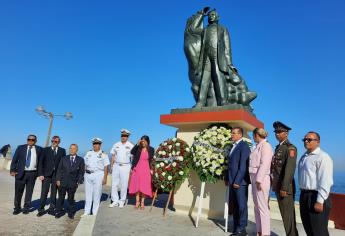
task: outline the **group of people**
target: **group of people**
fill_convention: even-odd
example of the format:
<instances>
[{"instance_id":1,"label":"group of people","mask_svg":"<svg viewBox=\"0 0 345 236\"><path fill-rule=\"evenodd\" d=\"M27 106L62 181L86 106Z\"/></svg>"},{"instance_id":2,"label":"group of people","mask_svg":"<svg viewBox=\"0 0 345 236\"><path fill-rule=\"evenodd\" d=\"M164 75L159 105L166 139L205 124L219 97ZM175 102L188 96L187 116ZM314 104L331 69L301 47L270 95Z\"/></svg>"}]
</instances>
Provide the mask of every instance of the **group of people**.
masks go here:
<instances>
[{"instance_id":1,"label":"group of people","mask_svg":"<svg viewBox=\"0 0 345 236\"><path fill-rule=\"evenodd\" d=\"M111 161L106 153L101 149L102 141L100 138L92 138L92 144L93 148L83 157L77 156L78 148L78 144L71 144L69 148L69 154L66 156L66 150L58 145L61 141L59 136L54 136L51 141L51 146L43 148L36 145L37 139L36 135L29 135L27 139L27 144L18 146L12 160L10 170L10 174L15 177L14 216L20 213L29 214L31 207L31 203L33 191L37 176L42 183L40 201L37 216L40 217L47 213L59 218L67 212L69 218L73 219L76 211L75 200L75 194L79 185L85 183L85 210L83 215L97 214L102 194L102 186L107 183L108 170L109 164L112 175L112 183L111 202L110 207L118 206L123 207L126 201L128 185L130 194L136 195L136 203L135 208L139 209L144 209L144 202L146 197L152 197L150 162L154 154L154 150L150 145L150 140L148 136L144 135L135 146L128 139L130 132L125 129L121 129L121 141L114 144L110 152L112 156ZM50 206L46 212L45 207L49 190L50 192ZM68 197L68 206L64 211L64 201L67 193ZM24 207L22 208L20 203L25 189ZM117 191L120 190L120 198Z\"/></svg>"},{"instance_id":2,"label":"group of people","mask_svg":"<svg viewBox=\"0 0 345 236\"><path fill-rule=\"evenodd\" d=\"M257 235L271 235L269 199L271 189L276 195L286 234L289 236L294 236L298 235L296 224L294 201L296 188L294 178L295 171L297 163L297 149L288 139L289 132L291 128L281 122L277 121L273 124L275 136L279 143L273 152L272 146L267 141L268 132L261 128L256 128L253 132L253 138L256 144L251 151L247 143L242 139L243 135L243 129L238 127L232 129L231 137L233 142L233 145L228 155L228 175L226 175L225 182L229 189L229 193L230 202L234 204L233 211L233 233L230 235L246 235L246 229L248 218L248 211L247 207L248 195L248 184L252 183L252 189ZM311 131L306 134L302 140L306 151L301 157L298 164L298 179L301 192L299 201L300 205L300 213L304 229L308 236L325 236L329 235L328 228L328 222L331 204L329 199L330 189L333 184L333 162L329 155L320 148L320 136L317 132Z\"/></svg>"},{"instance_id":3,"label":"group of people","mask_svg":"<svg viewBox=\"0 0 345 236\"><path fill-rule=\"evenodd\" d=\"M112 175L111 199L110 208L117 206L121 208L125 205L128 192L136 196L135 209L145 209L144 199L152 196L152 188L150 162L154 157L154 148L150 146L150 138L144 134L135 145L128 140L130 133L127 129L121 129L121 141L114 144L110 151L111 161L108 156L101 148L102 142L100 138L92 139L93 149L86 153L85 157L77 156L78 144L71 144L67 156L65 150L59 146L61 140L59 136L53 136L50 147L42 148L36 145L37 139L36 135L28 135L27 144L18 146L12 160L10 174L15 177L14 215L21 213L26 214L30 213L32 194L37 176L42 182L40 202L37 216L44 216L47 196L50 189L50 206L47 212L57 218L65 214L63 209L66 192L68 196L68 217L73 218L76 210L74 196L79 184L85 183L85 210L84 215L97 214L102 194L102 186L107 183L108 167ZM231 134L233 145L228 154L228 172L225 176L225 183L229 189L229 199L233 206L233 235L246 235L246 229L248 218L248 185L252 183L252 187L257 235L270 235L270 220L269 197L271 188L276 195L287 236L299 235L296 226L294 202L295 196L295 184L294 177L297 161L297 149L288 139L288 135L291 128L279 121L273 124L275 136L279 143L273 152L272 146L267 141L268 132L261 128L256 128L253 132L253 138L256 144L252 151L243 139L244 130L239 127L233 128ZM300 212L303 225L307 235L329 235L327 226L330 210L330 189L333 184L333 162L329 155L320 148L320 135L316 132L312 131L307 133L302 140L306 150L298 164L298 178L301 191L300 198ZM21 209L21 200L25 189L24 207Z\"/></svg>"}]
</instances>

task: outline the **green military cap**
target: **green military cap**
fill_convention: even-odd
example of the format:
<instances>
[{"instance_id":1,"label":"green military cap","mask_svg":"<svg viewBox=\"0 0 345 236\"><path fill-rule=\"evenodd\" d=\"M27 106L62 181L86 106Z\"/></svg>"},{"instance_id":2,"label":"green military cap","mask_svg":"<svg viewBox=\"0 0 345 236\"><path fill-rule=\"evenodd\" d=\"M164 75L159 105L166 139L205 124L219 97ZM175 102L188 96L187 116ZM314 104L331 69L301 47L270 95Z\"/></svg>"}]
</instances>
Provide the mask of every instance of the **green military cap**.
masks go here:
<instances>
[{"instance_id":1,"label":"green military cap","mask_svg":"<svg viewBox=\"0 0 345 236\"><path fill-rule=\"evenodd\" d=\"M291 128L279 121L275 121L273 124L273 128L275 129L274 132L287 132L291 130Z\"/></svg>"}]
</instances>

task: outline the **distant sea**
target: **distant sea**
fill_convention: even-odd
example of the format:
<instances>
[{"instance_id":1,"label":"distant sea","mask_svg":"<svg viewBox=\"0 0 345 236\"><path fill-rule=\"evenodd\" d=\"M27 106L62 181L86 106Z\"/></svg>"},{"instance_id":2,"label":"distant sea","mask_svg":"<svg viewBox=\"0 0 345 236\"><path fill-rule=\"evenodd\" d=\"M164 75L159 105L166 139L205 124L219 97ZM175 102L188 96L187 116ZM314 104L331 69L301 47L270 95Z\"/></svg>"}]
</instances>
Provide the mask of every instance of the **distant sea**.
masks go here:
<instances>
[{"instance_id":1,"label":"distant sea","mask_svg":"<svg viewBox=\"0 0 345 236\"><path fill-rule=\"evenodd\" d=\"M338 193L345 194L345 171L335 171L333 175L333 182L334 182L332 187L331 190L332 193ZM295 175L296 189L295 201L298 201L299 199L300 194L298 182L298 175ZM276 198L275 193L271 192L271 196L272 198Z\"/></svg>"}]
</instances>

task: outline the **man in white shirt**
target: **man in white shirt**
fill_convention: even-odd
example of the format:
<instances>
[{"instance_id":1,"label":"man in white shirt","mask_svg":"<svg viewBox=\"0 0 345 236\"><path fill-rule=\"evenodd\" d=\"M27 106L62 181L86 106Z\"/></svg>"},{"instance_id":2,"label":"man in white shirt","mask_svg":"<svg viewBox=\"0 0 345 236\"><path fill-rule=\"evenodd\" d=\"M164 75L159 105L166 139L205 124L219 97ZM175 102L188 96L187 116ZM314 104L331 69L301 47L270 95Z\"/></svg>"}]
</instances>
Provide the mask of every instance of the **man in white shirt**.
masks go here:
<instances>
[{"instance_id":1,"label":"man in white shirt","mask_svg":"<svg viewBox=\"0 0 345 236\"><path fill-rule=\"evenodd\" d=\"M109 207L119 206L121 209L124 205L127 197L128 182L131 168L131 151L134 146L128 139L131 132L125 129L121 129L121 141L114 144L110 152L112 155L111 165L112 179L112 183L111 198L112 202ZM118 189L120 189L120 200L119 198Z\"/></svg>"},{"instance_id":2,"label":"man in white shirt","mask_svg":"<svg viewBox=\"0 0 345 236\"><path fill-rule=\"evenodd\" d=\"M317 132L311 131L306 134L303 140L306 151L299 161L298 169L299 183L301 189L300 202L300 212L303 225L308 236L312 235L315 236L319 235L321 236L325 236L329 235L328 228L328 221L330 212L331 204L329 197L330 189L333 184L333 162L329 155L320 148L320 136Z\"/></svg>"}]
</instances>

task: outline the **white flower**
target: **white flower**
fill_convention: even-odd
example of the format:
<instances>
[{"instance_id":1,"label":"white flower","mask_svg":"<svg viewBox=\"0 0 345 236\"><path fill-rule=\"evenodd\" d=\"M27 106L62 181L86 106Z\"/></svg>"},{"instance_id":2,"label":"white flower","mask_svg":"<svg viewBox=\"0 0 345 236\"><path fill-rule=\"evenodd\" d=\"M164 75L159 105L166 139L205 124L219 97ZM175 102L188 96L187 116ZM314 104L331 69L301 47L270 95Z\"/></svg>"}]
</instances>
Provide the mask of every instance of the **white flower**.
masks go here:
<instances>
[{"instance_id":1,"label":"white flower","mask_svg":"<svg viewBox=\"0 0 345 236\"><path fill-rule=\"evenodd\" d=\"M177 138L173 138L172 141L175 142L177 141Z\"/></svg>"},{"instance_id":2,"label":"white flower","mask_svg":"<svg viewBox=\"0 0 345 236\"><path fill-rule=\"evenodd\" d=\"M178 151L177 150L176 155L179 155L181 153Z\"/></svg>"},{"instance_id":3,"label":"white flower","mask_svg":"<svg viewBox=\"0 0 345 236\"><path fill-rule=\"evenodd\" d=\"M188 147L184 150L186 150L186 152L190 152L190 149Z\"/></svg>"},{"instance_id":4,"label":"white flower","mask_svg":"<svg viewBox=\"0 0 345 236\"><path fill-rule=\"evenodd\" d=\"M160 162L160 166L163 167L164 167L164 163L162 162Z\"/></svg>"},{"instance_id":5,"label":"white flower","mask_svg":"<svg viewBox=\"0 0 345 236\"><path fill-rule=\"evenodd\" d=\"M161 185L161 188L164 189L166 187L163 185Z\"/></svg>"},{"instance_id":6,"label":"white flower","mask_svg":"<svg viewBox=\"0 0 345 236\"><path fill-rule=\"evenodd\" d=\"M178 159L179 161L183 161L185 159L181 156L179 156Z\"/></svg>"},{"instance_id":7,"label":"white flower","mask_svg":"<svg viewBox=\"0 0 345 236\"><path fill-rule=\"evenodd\" d=\"M206 173L208 171L206 169L202 169L203 173Z\"/></svg>"},{"instance_id":8,"label":"white flower","mask_svg":"<svg viewBox=\"0 0 345 236\"><path fill-rule=\"evenodd\" d=\"M183 175L184 173L185 172L181 171L180 170L179 175Z\"/></svg>"},{"instance_id":9,"label":"white flower","mask_svg":"<svg viewBox=\"0 0 345 236\"><path fill-rule=\"evenodd\" d=\"M163 178L166 174L165 172L162 172L162 173Z\"/></svg>"},{"instance_id":10,"label":"white flower","mask_svg":"<svg viewBox=\"0 0 345 236\"><path fill-rule=\"evenodd\" d=\"M162 155L162 151L159 151L158 154L161 155Z\"/></svg>"},{"instance_id":11,"label":"white flower","mask_svg":"<svg viewBox=\"0 0 345 236\"><path fill-rule=\"evenodd\" d=\"M175 156L176 155L175 151L172 151L172 155Z\"/></svg>"},{"instance_id":12,"label":"white flower","mask_svg":"<svg viewBox=\"0 0 345 236\"><path fill-rule=\"evenodd\" d=\"M200 166L200 163L198 162L196 162L196 166Z\"/></svg>"},{"instance_id":13,"label":"white flower","mask_svg":"<svg viewBox=\"0 0 345 236\"><path fill-rule=\"evenodd\" d=\"M158 179L158 173L155 173L155 175Z\"/></svg>"},{"instance_id":14,"label":"white flower","mask_svg":"<svg viewBox=\"0 0 345 236\"><path fill-rule=\"evenodd\" d=\"M180 145L180 143L176 143L176 146L179 147Z\"/></svg>"},{"instance_id":15,"label":"white flower","mask_svg":"<svg viewBox=\"0 0 345 236\"><path fill-rule=\"evenodd\" d=\"M164 151L162 151L162 155L166 155L166 152Z\"/></svg>"},{"instance_id":16,"label":"white flower","mask_svg":"<svg viewBox=\"0 0 345 236\"><path fill-rule=\"evenodd\" d=\"M215 174L216 172L216 175L220 176L222 173L223 172L219 169L217 170L216 170Z\"/></svg>"},{"instance_id":17,"label":"white flower","mask_svg":"<svg viewBox=\"0 0 345 236\"><path fill-rule=\"evenodd\" d=\"M168 180L172 180L172 176L168 176Z\"/></svg>"},{"instance_id":18,"label":"white flower","mask_svg":"<svg viewBox=\"0 0 345 236\"><path fill-rule=\"evenodd\" d=\"M168 164L168 161L166 160L163 162L166 164Z\"/></svg>"},{"instance_id":19,"label":"white flower","mask_svg":"<svg viewBox=\"0 0 345 236\"><path fill-rule=\"evenodd\" d=\"M176 162L173 162L172 165L174 167L176 167Z\"/></svg>"},{"instance_id":20,"label":"white flower","mask_svg":"<svg viewBox=\"0 0 345 236\"><path fill-rule=\"evenodd\" d=\"M164 141L163 146L167 146L167 142L165 142Z\"/></svg>"},{"instance_id":21,"label":"white flower","mask_svg":"<svg viewBox=\"0 0 345 236\"><path fill-rule=\"evenodd\" d=\"M159 168L161 166L158 164L156 164L156 168Z\"/></svg>"},{"instance_id":22,"label":"white flower","mask_svg":"<svg viewBox=\"0 0 345 236\"><path fill-rule=\"evenodd\" d=\"M169 145L168 148L171 149L172 149L172 145Z\"/></svg>"},{"instance_id":23,"label":"white flower","mask_svg":"<svg viewBox=\"0 0 345 236\"><path fill-rule=\"evenodd\" d=\"M224 162L224 159L220 159L219 162L221 164L225 163Z\"/></svg>"},{"instance_id":24,"label":"white flower","mask_svg":"<svg viewBox=\"0 0 345 236\"><path fill-rule=\"evenodd\" d=\"M196 157L195 158L194 156L193 161L196 162Z\"/></svg>"}]
</instances>

